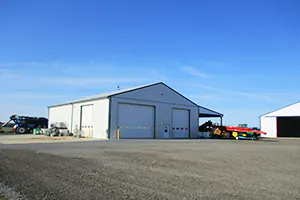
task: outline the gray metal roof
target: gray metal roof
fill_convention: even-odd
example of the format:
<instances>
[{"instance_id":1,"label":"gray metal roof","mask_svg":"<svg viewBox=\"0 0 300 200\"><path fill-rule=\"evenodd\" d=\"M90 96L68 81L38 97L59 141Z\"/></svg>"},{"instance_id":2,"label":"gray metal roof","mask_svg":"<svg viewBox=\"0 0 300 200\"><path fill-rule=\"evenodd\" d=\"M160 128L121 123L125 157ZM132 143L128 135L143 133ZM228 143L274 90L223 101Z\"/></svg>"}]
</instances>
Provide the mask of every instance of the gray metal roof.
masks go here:
<instances>
[{"instance_id":1,"label":"gray metal roof","mask_svg":"<svg viewBox=\"0 0 300 200\"><path fill-rule=\"evenodd\" d=\"M83 98L76 100L60 104L52 105L53 106L48 106L48 108L60 106L67 105L71 104L84 102L89 101L97 100L107 98L116 95L132 91L140 89L147 87L148 87L159 84L165 84L161 82L156 82L158 83L154 83L140 86L126 89L110 92L100 94Z\"/></svg>"},{"instance_id":2,"label":"gray metal roof","mask_svg":"<svg viewBox=\"0 0 300 200\"><path fill-rule=\"evenodd\" d=\"M262 117L273 113L281 110L287 108L291 106L293 106L300 103L300 101L293 103L284 107L282 107L278 109L272 111L259 116L260 117Z\"/></svg>"},{"instance_id":3,"label":"gray metal roof","mask_svg":"<svg viewBox=\"0 0 300 200\"><path fill-rule=\"evenodd\" d=\"M152 86L160 84L162 84L164 85L178 94L195 105L199 107L199 118L200 116L204 117L204 114L206 117L210 117L223 116L223 114L217 112L203 107L198 105L189 99L179 93L167 85L162 82L156 82L158 83L154 83L140 86L111 92L99 94L97 95L91 96L77 100L68 102L61 104L54 105L50 106L48 106L48 108L61 106L66 105L71 105L71 104L84 102L102 99L111 97L112 96L141 89Z\"/></svg>"},{"instance_id":4,"label":"gray metal roof","mask_svg":"<svg viewBox=\"0 0 300 200\"><path fill-rule=\"evenodd\" d=\"M204 107L200 106L199 107L199 117L223 117L224 115L220 113Z\"/></svg>"}]
</instances>

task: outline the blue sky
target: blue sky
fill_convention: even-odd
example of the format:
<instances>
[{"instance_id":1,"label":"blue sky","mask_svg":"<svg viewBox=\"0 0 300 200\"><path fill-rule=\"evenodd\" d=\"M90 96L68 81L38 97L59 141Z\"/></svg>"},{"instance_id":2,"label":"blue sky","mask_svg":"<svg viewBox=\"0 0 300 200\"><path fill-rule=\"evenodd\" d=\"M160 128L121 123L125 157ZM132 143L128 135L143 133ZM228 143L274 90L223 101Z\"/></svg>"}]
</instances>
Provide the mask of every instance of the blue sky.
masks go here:
<instances>
[{"instance_id":1,"label":"blue sky","mask_svg":"<svg viewBox=\"0 0 300 200\"><path fill-rule=\"evenodd\" d=\"M153 0L62 1L27 1L1 0L0 5L0 121L6 121L13 113L36 116L47 116L47 106L104 92L116 90L117 85L124 88L160 81L164 82L200 105L225 113L224 122L231 125L246 123L257 127L259 115L300 100L300 0L227 1Z\"/></svg>"}]
</instances>

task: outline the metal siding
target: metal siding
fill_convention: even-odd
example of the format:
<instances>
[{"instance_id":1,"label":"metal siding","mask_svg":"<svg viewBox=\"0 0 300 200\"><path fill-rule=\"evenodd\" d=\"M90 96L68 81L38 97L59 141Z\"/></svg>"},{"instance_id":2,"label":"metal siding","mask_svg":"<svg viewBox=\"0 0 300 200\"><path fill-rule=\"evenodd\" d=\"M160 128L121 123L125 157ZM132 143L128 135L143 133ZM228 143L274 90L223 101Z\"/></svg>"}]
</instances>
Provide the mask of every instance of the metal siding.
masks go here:
<instances>
[{"instance_id":1,"label":"metal siding","mask_svg":"<svg viewBox=\"0 0 300 200\"><path fill-rule=\"evenodd\" d=\"M168 124L172 128L172 109L175 107L174 104L163 103L157 102L150 102L142 100L136 100L120 98L115 97L111 97L110 123L111 124L110 131L110 138L112 139L116 139L117 137L118 123L118 104L121 103L125 103L145 105L154 106L155 108L155 132L157 137L155 138L165 138L164 130L165 132L164 126ZM190 133L192 138L196 138L197 137L199 121L198 123L198 106L192 105L194 106L176 105L176 108L185 109L190 110Z\"/></svg>"},{"instance_id":2,"label":"metal siding","mask_svg":"<svg viewBox=\"0 0 300 200\"><path fill-rule=\"evenodd\" d=\"M172 110L172 132L173 138L189 138L189 129L190 131L189 124L189 110L183 109L177 109L177 108Z\"/></svg>"},{"instance_id":3,"label":"metal siding","mask_svg":"<svg viewBox=\"0 0 300 200\"><path fill-rule=\"evenodd\" d=\"M154 136L154 108L153 106L149 106L132 104L126 104L120 103L118 106L118 127L120 131L120 138L153 138Z\"/></svg>"},{"instance_id":4,"label":"metal siding","mask_svg":"<svg viewBox=\"0 0 300 200\"><path fill-rule=\"evenodd\" d=\"M262 134L261 136L263 137L276 138L277 136L277 118L275 117L267 117L264 116L260 117L261 126L261 130L267 133L266 135Z\"/></svg>"},{"instance_id":5,"label":"metal siding","mask_svg":"<svg viewBox=\"0 0 300 200\"><path fill-rule=\"evenodd\" d=\"M71 127L72 119L71 121L72 109L72 105L65 105L63 106L53 107L49 108L49 114L48 112L49 118L49 128L51 125L52 124L57 122L61 122L65 123L65 124L69 130L70 131L71 131Z\"/></svg>"},{"instance_id":6,"label":"metal siding","mask_svg":"<svg viewBox=\"0 0 300 200\"><path fill-rule=\"evenodd\" d=\"M76 128L80 130L81 116L81 107L86 105L90 105L92 104L94 106L93 111L94 109L93 116L93 138L106 139L108 138L107 131L108 133L108 127L109 107L109 100L107 99L99 99L101 100L97 100L83 103L75 103L73 106L73 132Z\"/></svg>"}]
</instances>

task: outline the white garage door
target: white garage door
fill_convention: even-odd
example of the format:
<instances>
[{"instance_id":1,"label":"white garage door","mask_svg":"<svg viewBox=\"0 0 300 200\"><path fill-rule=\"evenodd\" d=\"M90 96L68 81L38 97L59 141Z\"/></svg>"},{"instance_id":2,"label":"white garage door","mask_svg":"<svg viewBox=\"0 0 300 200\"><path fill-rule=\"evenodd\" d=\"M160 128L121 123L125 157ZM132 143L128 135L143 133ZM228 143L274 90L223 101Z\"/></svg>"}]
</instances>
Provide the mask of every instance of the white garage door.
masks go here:
<instances>
[{"instance_id":1,"label":"white garage door","mask_svg":"<svg viewBox=\"0 0 300 200\"><path fill-rule=\"evenodd\" d=\"M173 109L173 137L176 138L189 138L189 110L181 109Z\"/></svg>"},{"instance_id":2,"label":"white garage door","mask_svg":"<svg viewBox=\"0 0 300 200\"><path fill-rule=\"evenodd\" d=\"M81 129L83 133L84 137L93 137L93 105L86 105L81 107Z\"/></svg>"},{"instance_id":3,"label":"white garage door","mask_svg":"<svg viewBox=\"0 0 300 200\"><path fill-rule=\"evenodd\" d=\"M118 125L120 132L120 138L154 138L154 107L150 106L137 105L133 104L119 104L118 111Z\"/></svg>"}]
</instances>

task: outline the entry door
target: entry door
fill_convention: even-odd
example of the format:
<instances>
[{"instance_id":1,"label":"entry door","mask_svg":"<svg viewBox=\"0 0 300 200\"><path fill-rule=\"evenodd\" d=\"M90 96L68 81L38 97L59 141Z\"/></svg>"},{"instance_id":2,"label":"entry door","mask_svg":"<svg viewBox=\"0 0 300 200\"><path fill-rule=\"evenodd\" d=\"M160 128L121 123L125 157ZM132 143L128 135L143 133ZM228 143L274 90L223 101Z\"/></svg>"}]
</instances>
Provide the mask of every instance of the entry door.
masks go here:
<instances>
[{"instance_id":1,"label":"entry door","mask_svg":"<svg viewBox=\"0 0 300 200\"><path fill-rule=\"evenodd\" d=\"M170 138L170 125L166 124L164 125L163 134L163 138Z\"/></svg>"},{"instance_id":2,"label":"entry door","mask_svg":"<svg viewBox=\"0 0 300 200\"><path fill-rule=\"evenodd\" d=\"M148 106L132 104L126 104L120 103L118 109L118 125L120 136L120 138L154 138L154 107L152 106Z\"/></svg>"},{"instance_id":3,"label":"entry door","mask_svg":"<svg viewBox=\"0 0 300 200\"><path fill-rule=\"evenodd\" d=\"M81 107L81 129L83 133L83 136L86 137L92 138L93 136L93 105L86 105Z\"/></svg>"},{"instance_id":4,"label":"entry door","mask_svg":"<svg viewBox=\"0 0 300 200\"><path fill-rule=\"evenodd\" d=\"M190 122L189 115L189 110L183 109L173 109L173 121L172 134L173 138L189 138L189 120Z\"/></svg>"}]
</instances>

